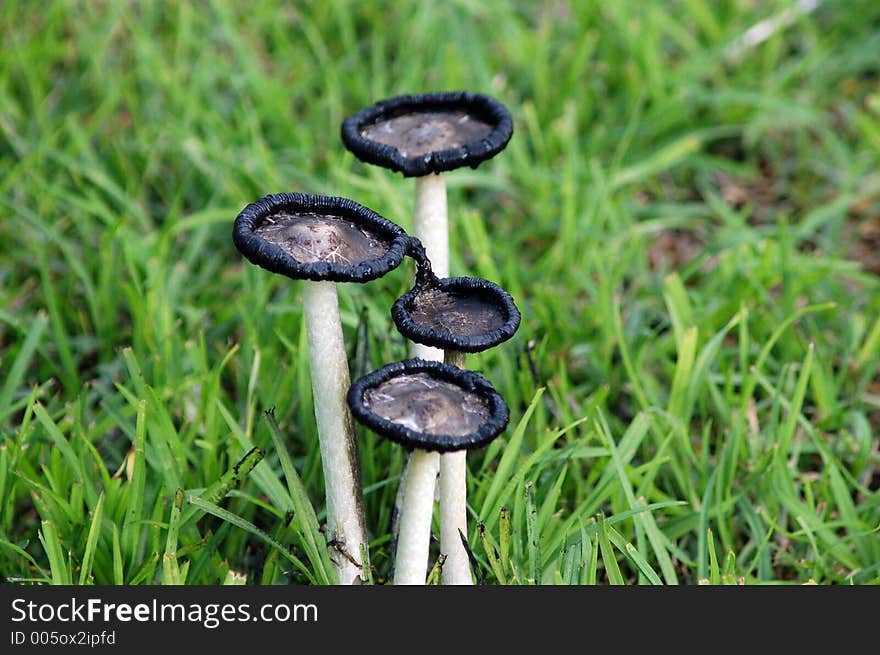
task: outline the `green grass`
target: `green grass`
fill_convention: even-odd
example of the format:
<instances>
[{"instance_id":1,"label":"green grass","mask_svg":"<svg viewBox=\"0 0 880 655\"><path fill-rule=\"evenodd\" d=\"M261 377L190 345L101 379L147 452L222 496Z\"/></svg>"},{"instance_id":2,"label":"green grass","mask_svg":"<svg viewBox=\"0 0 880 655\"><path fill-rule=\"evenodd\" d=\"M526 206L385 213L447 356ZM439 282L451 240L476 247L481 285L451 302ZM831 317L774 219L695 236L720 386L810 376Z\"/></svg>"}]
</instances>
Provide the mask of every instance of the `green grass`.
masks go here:
<instances>
[{"instance_id":1,"label":"green grass","mask_svg":"<svg viewBox=\"0 0 880 655\"><path fill-rule=\"evenodd\" d=\"M880 582L880 279L851 255L853 239L873 240L880 217L880 7L871 0L831 0L733 61L725 51L748 27L793 3L748 1L364 3L342 0L308 3L6 2L0 8L0 572L7 582L107 584L326 583L334 577L323 542L323 492L306 356L300 285L247 264L231 244L231 222L245 204L270 192L298 191L347 196L410 228L413 180L355 161L338 138L344 116L397 93L465 88L492 94L512 110L516 131L506 150L477 169L449 173L453 273L485 276L512 291L524 317L515 339L468 361L493 382L511 407L511 425L499 439L469 457L470 534L479 579L486 584L846 584ZM407 345L390 323L389 307L408 287L412 268L405 266L368 286L339 288L354 377L406 355ZM373 583L390 581L390 516L404 459L400 450L360 430Z\"/></svg>"}]
</instances>

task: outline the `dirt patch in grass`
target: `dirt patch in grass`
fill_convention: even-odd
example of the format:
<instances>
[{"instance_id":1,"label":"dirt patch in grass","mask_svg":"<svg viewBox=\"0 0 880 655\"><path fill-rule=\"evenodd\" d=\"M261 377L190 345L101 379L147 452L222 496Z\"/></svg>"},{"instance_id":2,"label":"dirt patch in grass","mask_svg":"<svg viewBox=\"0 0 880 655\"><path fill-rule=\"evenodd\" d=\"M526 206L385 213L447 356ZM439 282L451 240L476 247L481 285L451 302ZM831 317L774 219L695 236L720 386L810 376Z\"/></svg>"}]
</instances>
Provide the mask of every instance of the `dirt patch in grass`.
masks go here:
<instances>
[{"instance_id":1,"label":"dirt patch in grass","mask_svg":"<svg viewBox=\"0 0 880 655\"><path fill-rule=\"evenodd\" d=\"M657 233L647 248L648 263L653 271L660 271L680 268L697 258L703 251L705 247L704 241L696 231L684 229L672 229L662 231Z\"/></svg>"},{"instance_id":2,"label":"dirt patch in grass","mask_svg":"<svg viewBox=\"0 0 880 655\"><path fill-rule=\"evenodd\" d=\"M713 177L721 196L730 207L739 210L746 206L750 206L752 210L748 217L748 223L755 225L761 225L773 223L780 211L790 211L790 197L780 190L773 167L769 162L765 162L760 165L761 175L753 178L743 178L720 172L715 173Z\"/></svg>"},{"instance_id":3,"label":"dirt patch in grass","mask_svg":"<svg viewBox=\"0 0 880 655\"><path fill-rule=\"evenodd\" d=\"M869 199L856 203L851 207L844 231L844 239L847 249L847 258L859 262L864 270L880 275L880 197Z\"/></svg>"},{"instance_id":4,"label":"dirt patch in grass","mask_svg":"<svg viewBox=\"0 0 880 655\"><path fill-rule=\"evenodd\" d=\"M727 204L738 210L747 206L751 208L747 221L753 225L771 225L782 211L792 217L802 215L807 208L797 206L786 191L787 181L780 178L770 163L763 161L760 165L760 175L753 178L741 178L719 172L713 175L719 192ZM850 260L857 261L865 271L880 275L880 196L873 196L855 202L849 209L842 231L842 256ZM816 246L809 239L797 245L801 251L810 251ZM834 198L826 198L824 202L831 202Z\"/></svg>"}]
</instances>

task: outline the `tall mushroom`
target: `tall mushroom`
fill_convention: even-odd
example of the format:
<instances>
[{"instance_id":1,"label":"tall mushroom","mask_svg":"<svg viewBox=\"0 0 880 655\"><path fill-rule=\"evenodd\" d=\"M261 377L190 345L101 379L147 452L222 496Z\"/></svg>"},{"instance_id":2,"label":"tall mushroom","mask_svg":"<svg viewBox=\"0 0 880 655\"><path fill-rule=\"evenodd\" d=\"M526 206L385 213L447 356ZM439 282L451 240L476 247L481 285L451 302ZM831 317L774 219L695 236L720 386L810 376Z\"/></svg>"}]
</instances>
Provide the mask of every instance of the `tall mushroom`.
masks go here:
<instances>
[{"instance_id":1,"label":"tall mushroom","mask_svg":"<svg viewBox=\"0 0 880 655\"><path fill-rule=\"evenodd\" d=\"M339 311L336 282L366 282L380 277L400 264L406 253L410 239L402 228L360 204L344 198L294 193L283 193L267 196L246 206L235 219L232 237L236 247L250 262L270 271L303 281L304 308L315 413L325 485L328 534L334 546L331 553L341 584L353 584L363 577L361 549L367 547L358 448L353 422L346 400L350 377Z\"/></svg>"},{"instance_id":2,"label":"tall mushroom","mask_svg":"<svg viewBox=\"0 0 880 655\"><path fill-rule=\"evenodd\" d=\"M346 118L341 127L341 138L346 147L360 160L400 172L406 177L416 177L415 202L412 234L424 244L435 271L441 278L449 275L448 223L445 172L466 166L475 168L505 148L513 133L512 117L504 105L489 95L465 91L454 91L398 96L383 100ZM439 468L441 481L445 476L460 480L465 474L461 457L440 457L433 455L435 468ZM412 350L413 355L424 359L443 360L443 353L435 348L417 343ZM402 489L411 468L409 461L402 477ZM445 511L441 502L441 514Z\"/></svg>"},{"instance_id":3,"label":"tall mushroom","mask_svg":"<svg viewBox=\"0 0 880 655\"><path fill-rule=\"evenodd\" d=\"M446 363L464 369L466 362L466 354L483 351L511 338L519 327L521 317L512 297L498 285L480 278L460 277L439 279L431 273L430 262L426 261L417 241L413 240L409 251L419 263L419 272L414 287L394 303L391 313L398 330L412 342L444 349ZM449 449L441 461L450 463L440 470L440 503L441 551L446 557L442 571L443 584L464 585L472 583L469 559L459 536L467 534L466 483L466 451Z\"/></svg>"},{"instance_id":4,"label":"tall mushroom","mask_svg":"<svg viewBox=\"0 0 880 655\"><path fill-rule=\"evenodd\" d=\"M474 373L443 363L415 358L390 364L361 378L352 385L348 394L348 403L356 419L379 435L401 444L411 450L411 469L406 481L393 580L395 585L418 585L426 582L430 548L430 528L434 495L435 470L426 455L433 452L461 451L486 445L506 427L509 416L508 406L488 381Z\"/></svg>"},{"instance_id":5,"label":"tall mushroom","mask_svg":"<svg viewBox=\"0 0 880 655\"><path fill-rule=\"evenodd\" d=\"M346 147L360 160L400 172L406 177L416 177L416 192L412 234L424 244L435 271L441 278L449 275L449 255L445 172L465 166L474 168L504 149L512 135L513 123L508 110L497 100L487 95L464 91L399 96L383 100L346 118L342 124L341 137ZM441 353L420 345L413 350L416 355L430 359L441 359Z\"/></svg>"}]
</instances>

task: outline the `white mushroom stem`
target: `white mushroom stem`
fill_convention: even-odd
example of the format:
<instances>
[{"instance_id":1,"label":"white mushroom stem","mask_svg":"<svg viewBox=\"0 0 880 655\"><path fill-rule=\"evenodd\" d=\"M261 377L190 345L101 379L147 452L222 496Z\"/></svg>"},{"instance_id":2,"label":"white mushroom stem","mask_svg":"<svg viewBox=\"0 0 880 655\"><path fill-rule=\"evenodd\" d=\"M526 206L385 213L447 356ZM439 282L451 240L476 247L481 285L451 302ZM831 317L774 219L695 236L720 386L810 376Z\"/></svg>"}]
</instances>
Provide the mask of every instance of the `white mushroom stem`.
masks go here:
<instances>
[{"instance_id":1,"label":"white mushroom stem","mask_svg":"<svg viewBox=\"0 0 880 655\"><path fill-rule=\"evenodd\" d=\"M431 263L432 270L437 277L443 278L449 276L449 245L446 183L443 173L426 175L416 178L413 226L413 235L420 240ZM395 514L399 516L403 513L404 494L412 468L412 457L410 456L402 474L395 502ZM444 350L419 344L412 344L411 351L412 356L434 361L444 361ZM434 457L435 490L438 459ZM396 542L399 549L400 532L398 528ZM432 513L433 505L426 512ZM430 530L430 520L427 525Z\"/></svg>"},{"instance_id":2,"label":"white mushroom stem","mask_svg":"<svg viewBox=\"0 0 880 655\"><path fill-rule=\"evenodd\" d=\"M328 534L333 541L331 556L337 570L340 584L349 585L365 578L362 569L361 546L367 547L358 447L353 419L346 401L346 395L350 386L350 376L341 323L336 286L333 282L304 281L304 305L315 415L319 438L326 494L326 507Z\"/></svg>"},{"instance_id":3,"label":"white mushroom stem","mask_svg":"<svg viewBox=\"0 0 880 655\"><path fill-rule=\"evenodd\" d=\"M444 174L428 174L416 179L415 206L413 224L413 235L419 239L424 246L434 274L441 279L449 276L449 245L446 184ZM414 344L412 350L413 356L435 361L443 361L443 350L418 344Z\"/></svg>"},{"instance_id":4,"label":"white mushroom stem","mask_svg":"<svg viewBox=\"0 0 880 655\"><path fill-rule=\"evenodd\" d=\"M415 449L410 454L404 490L399 533L396 552L393 585L425 585L427 576L429 557L431 528L436 480L438 453Z\"/></svg>"},{"instance_id":5,"label":"white mushroom stem","mask_svg":"<svg viewBox=\"0 0 880 655\"><path fill-rule=\"evenodd\" d=\"M447 585L473 585L469 559L459 534L468 536L467 523L466 449L442 454L440 458L440 475L439 479L441 551L446 557L442 570L442 584ZM466 354L458 351L445 351L445 363L464 369L466 364Z\"/></svg>"}]
</instances>

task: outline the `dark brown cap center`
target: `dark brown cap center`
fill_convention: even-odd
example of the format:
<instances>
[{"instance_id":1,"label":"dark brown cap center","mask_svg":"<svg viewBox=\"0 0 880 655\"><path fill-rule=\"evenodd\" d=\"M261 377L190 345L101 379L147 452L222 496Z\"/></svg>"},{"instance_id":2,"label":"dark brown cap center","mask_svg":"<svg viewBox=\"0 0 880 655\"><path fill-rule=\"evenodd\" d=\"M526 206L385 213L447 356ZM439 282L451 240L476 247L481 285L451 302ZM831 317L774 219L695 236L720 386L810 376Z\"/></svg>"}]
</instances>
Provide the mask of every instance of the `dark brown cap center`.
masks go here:
<instances>
[{"instance_id":1,"label":"dark brown cap center","mask_svg":"<svg viewBox=\"0 0 880 655\"><path fill-rule=\"evenodd\" d=\"M412 373L393 377L366 391L363 398L364 405L372 412L391 422L424 434L462 436L477 432L490 418L490 410L483 398L452 383L437 379L425 373Z\"/></svg>"},{"instance_id":2,"label":"dark brown cap center","mask_svg":"<svg viewBox=\"0 0 880 655\"><path fill-rule=\"evenodd\" d=\"M460 293L443 289L427 287L422 290L414 297L410 312L411 321L424 328L439 330L460 336L473 336L485 334L499 329L506 323L506 316L492 299L478 293Z\"/></svg>"},{"instance_id":3,"label":"dark brown cap center","mask_svg":"<svg viewBox=\"0 0 880 655\"><path fill-rule=\"evenodd\" d=\"M279 247L298 262L305 263L325 262L352 265L382 257L388 252L391 244L375 232L337 216L320 214L312 212L294 213L279 211L264 218L255 231L259 237Z\"/></svg>"},{"instance_id":4,"label":"dark brown cap center","mask_svg":"<svg viewBox=\"0 0 880 655\"><path fill-rule=\"evenodd\" d=\"M403 157L415 157L434 152L459 148L482 140L492 132L493 127L465 111L452 111L422 112L408 113L366 125L361 129L361 136L366 139L395 147Z\"/></svg>"}]
</instances>

